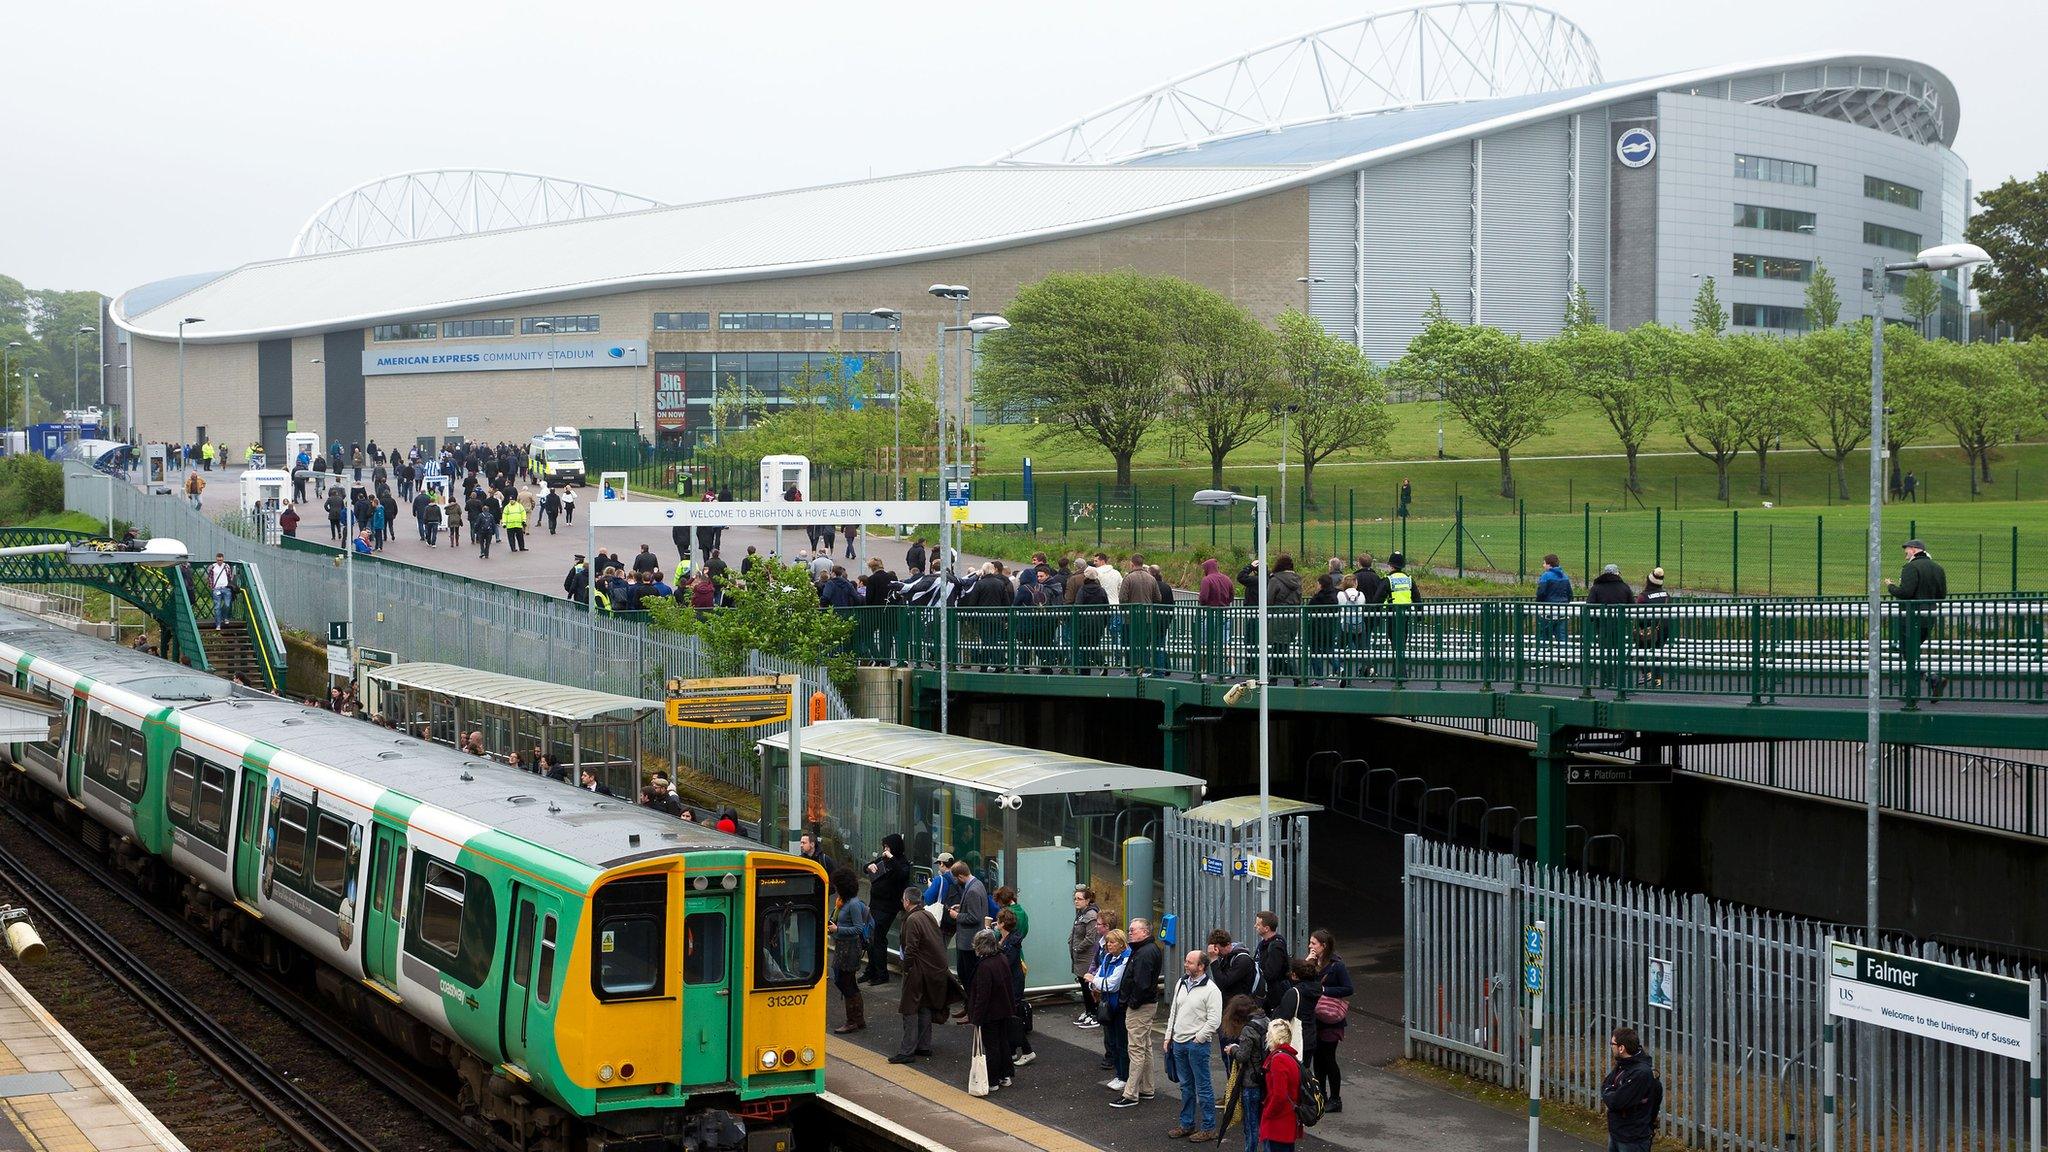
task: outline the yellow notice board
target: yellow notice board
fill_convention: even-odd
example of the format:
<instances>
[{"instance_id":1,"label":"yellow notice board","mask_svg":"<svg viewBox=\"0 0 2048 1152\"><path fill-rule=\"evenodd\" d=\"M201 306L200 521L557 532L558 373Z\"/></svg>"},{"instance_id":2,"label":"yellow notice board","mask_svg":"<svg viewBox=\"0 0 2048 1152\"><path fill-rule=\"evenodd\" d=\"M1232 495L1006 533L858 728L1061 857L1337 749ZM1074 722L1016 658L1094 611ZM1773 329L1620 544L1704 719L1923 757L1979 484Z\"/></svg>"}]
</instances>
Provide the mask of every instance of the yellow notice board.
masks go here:
<instances>
[{"instance_id":1,"label":"yellow notice board","mask_svg":"<svg viewBox=\"0 0 2048 1152\"><path fill-rule=\"evenodd\" d=\"M791 675L723 678L671 679L667 684L666 719L671 726L704 729L734 729L789 722L791 715L791 692L795 682Z\"/></svg>"}]
</instances>

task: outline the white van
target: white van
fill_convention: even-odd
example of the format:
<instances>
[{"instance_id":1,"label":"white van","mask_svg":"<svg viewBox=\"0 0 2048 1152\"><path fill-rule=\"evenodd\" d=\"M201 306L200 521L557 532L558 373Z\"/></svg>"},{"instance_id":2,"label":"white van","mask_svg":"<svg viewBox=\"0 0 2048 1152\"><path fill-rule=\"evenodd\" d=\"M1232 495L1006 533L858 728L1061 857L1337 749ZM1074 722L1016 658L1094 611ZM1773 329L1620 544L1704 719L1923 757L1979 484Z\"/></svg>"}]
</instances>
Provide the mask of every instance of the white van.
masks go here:
<instances>
[{"instance_id":1,"label":"white van","mask_svg":"<svg viewBox=\"0 0 2048 1152\"><path fill-rule=\"evenodd\" d=\"M548 428L530 441L529 451L532 473L547 486L569 484L584 486L587 481L579 432L571 427Z\"/></svg>"}]
</instances>

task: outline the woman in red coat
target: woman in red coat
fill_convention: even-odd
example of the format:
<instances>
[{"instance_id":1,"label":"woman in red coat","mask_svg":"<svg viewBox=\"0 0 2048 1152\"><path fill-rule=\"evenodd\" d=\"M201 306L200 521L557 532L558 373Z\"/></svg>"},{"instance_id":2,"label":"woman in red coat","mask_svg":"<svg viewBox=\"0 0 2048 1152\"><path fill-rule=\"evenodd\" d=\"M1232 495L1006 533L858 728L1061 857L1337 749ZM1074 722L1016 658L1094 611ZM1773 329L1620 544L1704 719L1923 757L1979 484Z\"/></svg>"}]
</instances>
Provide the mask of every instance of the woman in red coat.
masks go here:
<instances>
[{"instance_id":1,"label":"woman in red coat","mask_svg":"<svg viewBox=\"0 0 2048 1152\"><path fill-rule=\"evenodd\" d=\"M1265 1066L1265 1095L1260 1118L1260 1134L1264 1141L1266 1152L1291 1152L1301 1135L1301 1127L1294 1111L1300 1092L1302 1072L1290 1021L1276 1020L1269 1026L1267 1044L1269 1053Z\"/></svg>"}]
</instances>

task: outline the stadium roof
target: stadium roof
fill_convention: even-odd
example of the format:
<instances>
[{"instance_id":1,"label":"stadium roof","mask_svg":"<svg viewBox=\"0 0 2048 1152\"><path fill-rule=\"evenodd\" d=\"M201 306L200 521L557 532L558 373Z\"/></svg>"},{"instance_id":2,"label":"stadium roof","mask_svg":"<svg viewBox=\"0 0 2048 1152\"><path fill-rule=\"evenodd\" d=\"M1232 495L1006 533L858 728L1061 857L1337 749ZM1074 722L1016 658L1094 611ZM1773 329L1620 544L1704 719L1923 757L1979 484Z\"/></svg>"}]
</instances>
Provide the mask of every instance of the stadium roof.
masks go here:
<instances>
[{"instance_id":1,"label":"stadium roof","mask_svg":"<svg viewBox=\"0 0 2048 1152\"><path fill-rule=\"evenodd\" d=\"M1694 93L1826 116L1931 144L1952 143L1960 112L1948 78L1922 64L1883 55L1815 55L1498 98L1338 115L1233 135L1207 135L1145 148L1114 163L1031 163L1015 160L244 265L179 292L146 285L115 300L115 323L142 336L173 338L181 315L207 318L185 338L201 343L296 335L590 297L643 288L745 281L869 268L982 252L1110 229L1246 200L1502 130L1663 91Z\"/></svg>"}]
</instances>

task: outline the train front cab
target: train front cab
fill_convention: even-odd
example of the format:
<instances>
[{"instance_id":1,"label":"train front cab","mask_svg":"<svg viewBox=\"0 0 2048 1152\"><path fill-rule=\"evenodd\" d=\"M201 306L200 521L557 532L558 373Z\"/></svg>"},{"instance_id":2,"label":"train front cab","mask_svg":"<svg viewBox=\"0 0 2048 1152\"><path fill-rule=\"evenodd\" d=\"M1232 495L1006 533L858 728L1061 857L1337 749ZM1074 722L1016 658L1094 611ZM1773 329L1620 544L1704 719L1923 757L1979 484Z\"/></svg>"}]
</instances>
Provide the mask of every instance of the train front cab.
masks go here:
<instances>
[{"instance_id":1,"label":"train front cab","mask_svg":"<svg viewBox=\"0 0 2048 1152\"><path fill-rule=\"evenodd\" d=\"M620 1129L635 1129L625 1112L688 1103L726 1112L756 1128L777 1122L795 1100L823 1090L826 1012L823 967L827 881L817 865L785 855L720 849L696 851L608 871L597 881L574 953L567 957L555 1032L563 1073L573 1091L590 1102L580 1113L612 1118Z\"/></svg>"}]
</instances>

